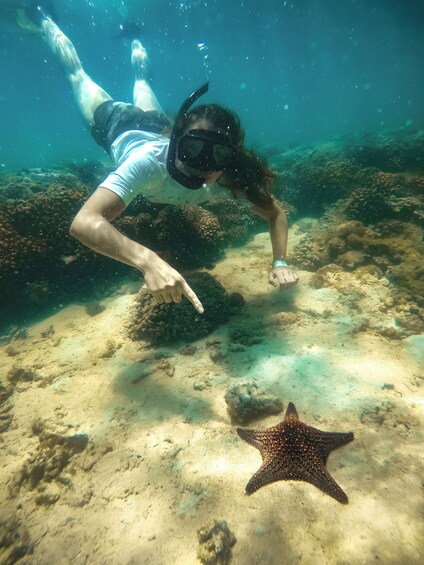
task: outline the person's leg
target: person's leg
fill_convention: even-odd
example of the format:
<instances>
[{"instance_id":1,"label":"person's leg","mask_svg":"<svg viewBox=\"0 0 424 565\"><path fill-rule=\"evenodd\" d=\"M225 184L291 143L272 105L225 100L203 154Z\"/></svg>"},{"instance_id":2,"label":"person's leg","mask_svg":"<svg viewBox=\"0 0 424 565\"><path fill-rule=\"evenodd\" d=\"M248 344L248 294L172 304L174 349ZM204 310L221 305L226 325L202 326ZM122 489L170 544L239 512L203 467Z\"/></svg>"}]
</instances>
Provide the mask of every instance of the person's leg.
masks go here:
<instances>
[{"instance_id":1,"label":"person's leg","mask_svg":"<svg viewBox=\"0 0 424 565\"><path fill-rule=\"evenodd\" d=\"M145 111L156 111L162 113L164 113L162 108L155 95L150 85L150 62L146 51L139 40L133 40L131 46L131 61L135 77L135 81L133 95L134 105Z\"/></svg>"},{"instance_id":2,"label":"person's leg","mask_svg":"<svg viewBox=\"0 0 424 565\"><path fill-rule=\"evenodd\" d=\"M104 102L112 99L110 95L92 80L83 69L80 60L73 44L50 18L45 18L42 23L43 37L59 61L67 76L71 84L74 96L80 110L87 123L92 127L94 113L98 106Z\"/></svg>"}]
</instances>

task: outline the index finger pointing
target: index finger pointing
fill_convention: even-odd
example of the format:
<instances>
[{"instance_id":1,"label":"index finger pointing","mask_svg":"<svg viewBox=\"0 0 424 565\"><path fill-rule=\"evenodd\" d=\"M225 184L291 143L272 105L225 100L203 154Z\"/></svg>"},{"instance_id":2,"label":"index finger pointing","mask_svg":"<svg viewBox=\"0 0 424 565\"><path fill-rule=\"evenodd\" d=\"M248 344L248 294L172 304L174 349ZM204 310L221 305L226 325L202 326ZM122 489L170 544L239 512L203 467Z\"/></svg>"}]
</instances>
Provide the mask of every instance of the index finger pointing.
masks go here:
<instances>
[{"instance_id":1,"label":"index finger pointing","mask_svg":"<svg viewBox=\"0 0 424 565\"><path fill-rule=\"evenodd\" d=\"M187 283L185 280L182 284L182 291L183 293L193 305L197 312L201 314L205 311L204 310L203 306L197 296Z\"/></svg>"}]
</instances>

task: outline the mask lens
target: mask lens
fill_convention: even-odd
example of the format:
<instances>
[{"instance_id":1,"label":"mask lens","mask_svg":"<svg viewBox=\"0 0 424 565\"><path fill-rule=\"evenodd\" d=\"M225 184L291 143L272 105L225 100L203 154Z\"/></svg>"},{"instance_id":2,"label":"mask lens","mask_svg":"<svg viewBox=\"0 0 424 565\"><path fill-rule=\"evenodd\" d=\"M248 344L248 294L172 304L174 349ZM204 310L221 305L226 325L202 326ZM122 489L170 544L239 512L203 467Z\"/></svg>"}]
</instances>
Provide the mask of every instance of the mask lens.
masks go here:
<instances>
[{"instance_id":1,"label":"mask lens","mask_svg":"<svg viewBox=\"0 0 424 565\"><path fill-rule=\"evenodd\" d=\"M194 138L187 137L183 137L180 142L178 150L178 156L180 160L184 162L195 158L199 156L203 149L204 145L203 140Z\"/></svg>"},{"instance_id":2,"label":"mask lens","mask_svg":"<svg viewBox=\"0 0 424 565\"><path fill-rule=\"evenodd\" d=\"M213 153L214 159L217 164L221 166L225 166L232 160L234 151L232 147L227 146L219 144L215 144L213 147Z\"/></svg>"},{"instance_id":3,"label":"mask lens","mask_svg":"<svg viewBox=\"0 0 424 565\"><path fill-rule=\"evenodd\" d=\"M180 161L190 166L202 171L220 171L230 163L234 159L235 151L234 147L227 145L219 140L208 138L203 131L198 132L193 130L186 135L180 138L177 151L177 155Z\"/></svg>"}]
</instances>

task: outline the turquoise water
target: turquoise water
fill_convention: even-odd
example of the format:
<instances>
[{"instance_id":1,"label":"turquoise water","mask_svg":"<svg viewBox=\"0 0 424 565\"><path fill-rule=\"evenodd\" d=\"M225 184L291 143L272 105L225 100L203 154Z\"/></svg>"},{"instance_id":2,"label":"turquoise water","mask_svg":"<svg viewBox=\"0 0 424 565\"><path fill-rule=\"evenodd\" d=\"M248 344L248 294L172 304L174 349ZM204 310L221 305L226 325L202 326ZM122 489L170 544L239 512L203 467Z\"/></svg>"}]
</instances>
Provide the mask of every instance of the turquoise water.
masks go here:
<instances>
[{"instance_id":1,"label":"turquoise water","mask_svg":"<svg viewBox=\"0 0 424 565\"><path fill-rule=\"evenodd\" d=\"M115 98L130 101L133 87L129 37L120 37L120 25L138 27L153 64L153 86L163 107L171 116L188 94L209 78L212 86L204 100L224 104L238 112L247 135L247 143L266 155L276 177L274 193L286 209L289 221L289 263L299 273L299 284L283 293L268 284L272 253L267 224L234 199L186 207L158 205L137 197L113 224L119 231L159 254L186 277L206 307L202 318L189 304L155 305L139 272L88 249L69 235L69 225L85 200L107 174L109 158L92 140L78 113L66 79L44 42L16 27L15 15L27 0L0 0L1 111L0 188L0 565L369 565L421 565L424 561L423 515L424 345L424 165L423 2L384 0L227 0L181 1L56 0L60 26L74 43L88 73ZM248 496L244 489L261 464L261 454L241 438L237 426L263 431L281 422L292 402L302 422L319 430L346 434L348 443L330 453L326 468L349 500L302 480L279 480ZM293 454L310 465L310 445L300 437Z\"/></svg>"},{"instance_id":2,"label":"turquoise water","mask_svg":"<svg viewBox=\"0 0 424 565\"><path fill-rule=\"evenodd\" d=\"M74 42L87 72L117 99L130 100L132 86L132 75L129 59L129 40L118 39L119 26L130 20L137 24L152 61L154 88L164 108L171 113L176 111L183 99L209 76L212 84L207 99L226 105L238 112L247 133L247 142L260 149L270 144L286 145L306 143L328 136L396 127L420 128L424 121L423 31L424 9L420 0L343 0L265 0L259 4L256 0L155 1L81 0L55 0L61 26ZM0 52L2 60L2 77L0 91L0 112L2 123L0 163L4 169L49 165L59 159L102 158L102 151L95 146L78 116L67 82L49 50L38 38L24 33L16 27L7 6L25 4L25 0L6 0L0 11ZM205 43L206 50L199 50L199 43Z\"/></svg>"}]
</instances>

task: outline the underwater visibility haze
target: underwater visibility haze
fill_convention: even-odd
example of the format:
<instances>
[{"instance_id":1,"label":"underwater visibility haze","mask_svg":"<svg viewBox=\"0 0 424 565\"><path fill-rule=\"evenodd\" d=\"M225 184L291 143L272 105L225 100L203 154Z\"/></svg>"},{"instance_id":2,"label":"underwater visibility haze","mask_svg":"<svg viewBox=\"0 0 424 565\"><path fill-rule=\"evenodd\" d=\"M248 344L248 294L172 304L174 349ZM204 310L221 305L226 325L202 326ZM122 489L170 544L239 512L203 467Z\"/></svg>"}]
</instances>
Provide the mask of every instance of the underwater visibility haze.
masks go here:
<instances>
[{"instance_id":1,"label":"underwater visibility haze","mask_svg":"<svg viewBox=\"0 0 424 565\"><path fill-rule=\"evenodd\" d=\"M269 144L297 145L340 134L382 130L395 127L421 128L424 116L423 38L424 8L419 0L344 0L299 0L293 1L267 0L259 5L253 0L163 1L120 1L56 0L55 5L63 31L72 38L87 72L117 100L129 101L132 93L132 75L129 58L130 34L139 30L151 59L155 92L168 113L176 112L182 100L208 77L212 83L208 99L234 109L240 116L250 143L259 149ZM27 0L7 0L0 12L0 46L3 64L0 98L2 120L1 165L9 170L27 166L44 166L58 159L97 157L102 155L82 128L66 79L46 46L39 39L19 31L6 8L10 4L25 4ZM199 50L200 44L206 45L207 52Z\"/></svg>"},{"instance_id":2,"label":"underwater visibility haze","mask_svg":"<svg viewBox=\"0 0 424 565\"><path fill-rule=\"evenodd\" d=\"M24 16L33 0L0 0L0 119L0 563L33 565L204 565L362 565L371 563L417 565L424 563L423 503L424 366L424 2L413 0L54 0L55 20L75 46L86 72L117 101L132 102L134 79L130 42L140 39L151 61L151 86L171 122L186 98L208 80L210 89L197 103L218 103L237 113L245 133L245 145L266 160L274 198L272 211L284 209L283 214L252 214L252 203L226 192L222 197L185 201L181 194L194 193L180 184L165 202L148 189L123 205L111 225L138 249L148 250L169 276L180 273L204 306L202 314L189 293L155 302L144 271L95 252L70 234L70 226L83 205L114 169L110 157L94 141L78 110L67 78L38 28ZM240 157L235 142L194 129L200 155L215 160ZM281 247L288 218L288 253Z\"/></svg>"}]
</instances>

